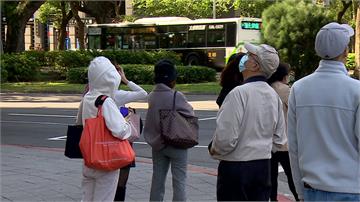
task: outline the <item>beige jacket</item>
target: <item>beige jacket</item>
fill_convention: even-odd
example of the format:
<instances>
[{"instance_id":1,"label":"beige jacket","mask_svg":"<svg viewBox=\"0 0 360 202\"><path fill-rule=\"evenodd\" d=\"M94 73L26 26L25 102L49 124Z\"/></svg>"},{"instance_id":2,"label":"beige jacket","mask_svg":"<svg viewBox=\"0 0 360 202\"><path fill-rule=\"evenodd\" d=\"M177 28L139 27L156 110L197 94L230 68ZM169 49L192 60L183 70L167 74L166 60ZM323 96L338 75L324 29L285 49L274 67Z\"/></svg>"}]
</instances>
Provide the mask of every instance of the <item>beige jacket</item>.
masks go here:
<instances>
[{"instance_id":1,"label":"beige jacket","mask_svg":"<svg viewBox=\"0 0 360 202\"><path fill-rule=\"evenodd\" d=\"M290 87L287 85L279 81L273 82L271 86L273 87L273 88L278 94L283 104L283 109L286 126L287 129L287 120L288 104L288 100L290 92ZM275 145L274 143L272 151L274 152L279 151L288 151L288 144L287 141L285 145ZM287 135L286 133L286 137L287 139Z\"/></svg>"},{"instance_id":2,"label":"beige jacket","mask_svg":"<svg viewBox=\"0 0 360 202\"><path fill-rule=\"evenodd\" d=\"M223 104L219 110L216 122L217 125L212 144L213 158L221 160L232 161L247 161L265 159L270 159L272 147L273 143L282 145L286 143L285 130L285 122L282 107L282 103L279 97L273 89L265 81L258 81L256 82L246 83L233 89L226 97Z\"/></svg>"}]
</instances>

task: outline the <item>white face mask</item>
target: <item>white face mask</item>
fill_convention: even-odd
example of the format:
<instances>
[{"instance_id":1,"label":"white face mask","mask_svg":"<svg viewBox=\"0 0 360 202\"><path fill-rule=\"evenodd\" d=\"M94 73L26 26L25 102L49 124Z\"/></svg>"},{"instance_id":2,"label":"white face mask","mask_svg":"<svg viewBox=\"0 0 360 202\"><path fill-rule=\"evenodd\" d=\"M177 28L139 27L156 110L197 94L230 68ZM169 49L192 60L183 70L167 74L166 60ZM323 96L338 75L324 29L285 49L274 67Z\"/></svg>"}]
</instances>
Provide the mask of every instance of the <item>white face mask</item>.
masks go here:
<instances>
[{"instance_id":1,"label":"white face mask","mask_svg":"<svg viewBox=\"0 0 360 202\"><path fill-rule=\"evenodd\" d=\"M239 63L239 71L242 72L246 69L245 64L248 60L249 58L247 54L245 55L241 58L241 59Z\"/></svg>"}]
</instances>

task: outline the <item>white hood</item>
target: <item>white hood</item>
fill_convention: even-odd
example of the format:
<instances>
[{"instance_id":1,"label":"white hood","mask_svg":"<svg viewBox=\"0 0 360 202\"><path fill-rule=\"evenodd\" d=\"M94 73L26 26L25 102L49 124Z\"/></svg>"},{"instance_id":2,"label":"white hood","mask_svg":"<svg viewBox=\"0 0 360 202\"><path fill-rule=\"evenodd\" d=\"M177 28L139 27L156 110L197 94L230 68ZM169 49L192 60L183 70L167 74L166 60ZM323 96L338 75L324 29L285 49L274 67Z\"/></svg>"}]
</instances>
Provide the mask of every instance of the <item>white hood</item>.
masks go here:
<instances>
[{"instance_id":1,"label":"white hood","mask_svg":"<svg viewBox=\"0 0 360 202\"><path fill-rule=\"evenodd\" d=\"M83 121L88 118L96 116L97 109L95 106L95 101L99 95L106 95L114 99L114 94L116 90L118 90L121 80L121 78L114 65L105 57L101 56L97 57L91 61L88 69L89 91L85 95L83 99Z\"/></svg>"}]
</instances>

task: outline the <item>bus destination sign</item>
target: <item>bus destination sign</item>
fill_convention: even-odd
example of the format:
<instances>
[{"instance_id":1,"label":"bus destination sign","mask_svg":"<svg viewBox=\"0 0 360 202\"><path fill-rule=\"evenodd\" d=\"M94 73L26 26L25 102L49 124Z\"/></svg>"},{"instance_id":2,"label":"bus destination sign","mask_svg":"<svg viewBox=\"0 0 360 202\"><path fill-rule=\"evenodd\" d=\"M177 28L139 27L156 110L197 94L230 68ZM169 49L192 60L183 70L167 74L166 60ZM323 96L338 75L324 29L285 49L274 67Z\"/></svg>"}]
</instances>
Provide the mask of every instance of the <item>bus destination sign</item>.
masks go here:
<instances>
[{"instance_id":1,"label":"bus destination sign","mask_svg":"<svg viewBox=\"0 0 360 202\"><path fill-rule=\"evenodd\" d=\"M256 30L260 30L261 22L256 22L242 21L241 24L241 28L243 29Z\"/></svg>"}]
</instances>

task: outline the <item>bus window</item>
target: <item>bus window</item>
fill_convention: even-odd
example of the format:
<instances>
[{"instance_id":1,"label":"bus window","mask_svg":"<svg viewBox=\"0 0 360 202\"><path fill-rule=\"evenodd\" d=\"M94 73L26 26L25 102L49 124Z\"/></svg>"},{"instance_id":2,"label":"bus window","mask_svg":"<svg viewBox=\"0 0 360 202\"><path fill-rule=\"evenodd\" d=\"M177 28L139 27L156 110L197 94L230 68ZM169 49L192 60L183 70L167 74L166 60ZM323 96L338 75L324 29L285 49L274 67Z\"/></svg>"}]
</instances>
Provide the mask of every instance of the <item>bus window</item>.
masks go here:
<instances>
[{"instance_id":1,"label":"bus window","mask_svg":"<svg viewBox=\"0 0 360 202\"><path fill-rule=\"evenodd\" d=\"M236 27L236 23L230 23L226 24L226 46L228 47L237 45L236 44L236 38L238 31Z\"/></svg>"},{"instance_id":2,"label":"bus window","mask_svg":"<svg viewBox=\"0 0 360 202\"><path fill-rule=\"evenodd\" d=\"M153 49L157 48L156 45L156 36L154 35L145 35L144 38L144 48L147 49Z\"/></svg>"},{"instance_id":3,"label":"bus window","mask_svg":"<svg viewBox=\"0 0 360 202\"><path fill-rule=\"evenodd\" d=\"M130 36L131 35L125 35L124 34L123 39L122 49L131 49L131 46L132 42Z\"/></svg>"},{"instance_id":4,"label":"bus window","mask_svg":"<svg viewBox=\"0 0 360 202\"><path fill-rule=\"evenodd\" d=\"M106 36L106 49L113 49L115 48L116 40L114 35L112 34L110 34Z\"/></svg>"},{"instance_id":5,"label":"bus window","mask_svg":"<svg viewBox=\"0 0 360 202\"><path fill-rule=\"evenodd\" d=\"M118 49L122 49L122 36L117 36L116 39L116 47L114 48Z\"/></svg>"},{"instance_id":6,"label":"bus window","mask_svg":"<svg viewBox=\"0 0 360 202\"><path fill-rule=\"evenodd\" d=\"M167 33L163 33L159 34L159 48L169 48L169 34Z\"/></svg>"},{"instance_id":7,"label":"bus window","mask_svg":"<svg viewBox=\"0 0 360 202\"><path fill-rule=\"evenodd\" d=\"M88 45L89 47L87 48L92 49L101 49L100 38L100 36L93 35L89 35L88 38Z\"/></svg>"},{"instance_id":8,"label":"bus window","mask_svg":"<svg viewBox=\"0 0 360 202\"><path fill-rule=\"evenodd\" d=\"M208 25L207 38L207 46L210 47L221 47L225 46L225 26L222 24L216 24L214 25Z\"/></svg>"},{"instance_id":9,"label":"bus window","mask_svg":"<svg viewBox=\"0 0 360 202\"><path fill-rule=\"evenodd\" d=\"M206 46L205 41L205 25L191 25L189 26L188 39L188 47L204 47Z\"/></svg>"},{"instance_id":10,"label":"bus window","mask_svg":"<svg viewBox=\"0 0 360 202\"><path fill-rule=\"evenodd\" d=\"M205 30L201 31L190 31L189 30L188 47L205 47Z\"/></svg>"},{"instance_id":11,"label":"bus window","mask_svg":"<svg viewBox=\"0 0 360 202\"><path fill-rule=\"evenodd\" d=\"M172 48L182 48L186 47L187 43L187 32L188 26L186 25L171 25L173 26L169 26L169 35L168 33L169 39L169 47Z\"/></svg>"},{"instance_id":12,"label":"bus window","mask_svg":"<svg viewBox=\"0 0 360 202\"><path fill-rule=\"evenodd\" d=\"M186 33L175 33L171 35L169 44L170 44L170 48L182 48L186 47L187 43L186 42Z\"/></svg>"}]
</instances>

